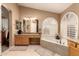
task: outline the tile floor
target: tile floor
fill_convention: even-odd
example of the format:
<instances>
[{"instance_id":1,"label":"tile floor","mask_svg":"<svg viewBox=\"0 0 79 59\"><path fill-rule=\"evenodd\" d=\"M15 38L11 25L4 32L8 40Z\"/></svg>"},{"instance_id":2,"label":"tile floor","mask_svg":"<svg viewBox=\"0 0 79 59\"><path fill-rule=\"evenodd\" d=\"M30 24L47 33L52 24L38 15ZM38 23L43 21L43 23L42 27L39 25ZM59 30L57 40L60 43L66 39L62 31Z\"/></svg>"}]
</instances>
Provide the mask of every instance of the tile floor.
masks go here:
<instances>
[{"instance_id":1,"label":"tile floor","mask_svg":"<svg viewBox=\"0 0 79 59\"><path fill-rule=\"evenodd\" d=\"M14 46L10 48L6 51L1 54L4 56L60 56L60 55L51 51L47 49L42 47L43 46L37 45L30 45L28 46Z\"/></svg>"},{"instance_id":2,"label":"tile floor","mask_svg":"<svg viewBox=\"0 0 79 59\"><path fill-rule=\"evenodd\" d=\"M6 51L9 47L8 47L4 45L3 47L2 45L2 52Z\"/></svg>"}]
</instances>

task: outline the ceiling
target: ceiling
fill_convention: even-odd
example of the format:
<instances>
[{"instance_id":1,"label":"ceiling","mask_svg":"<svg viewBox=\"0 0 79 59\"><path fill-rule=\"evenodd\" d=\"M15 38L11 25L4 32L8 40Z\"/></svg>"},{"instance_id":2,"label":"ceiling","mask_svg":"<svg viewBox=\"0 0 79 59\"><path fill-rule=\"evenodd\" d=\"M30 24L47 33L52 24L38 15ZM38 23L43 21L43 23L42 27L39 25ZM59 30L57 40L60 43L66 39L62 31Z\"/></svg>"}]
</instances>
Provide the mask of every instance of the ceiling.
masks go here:
<instances>
[{"instance_id":1,"label":"ceiling","mask_svg":"<svg viewBox=\"0 0 79 59\"><path fill-rule=\"evenodd\" d=\"M26 7L28 7L41 10L52 12L57 13L61 13L62 12L70 6L73 4L71 3L18 3L18 5Z\"/></svg>"}]
</instances>

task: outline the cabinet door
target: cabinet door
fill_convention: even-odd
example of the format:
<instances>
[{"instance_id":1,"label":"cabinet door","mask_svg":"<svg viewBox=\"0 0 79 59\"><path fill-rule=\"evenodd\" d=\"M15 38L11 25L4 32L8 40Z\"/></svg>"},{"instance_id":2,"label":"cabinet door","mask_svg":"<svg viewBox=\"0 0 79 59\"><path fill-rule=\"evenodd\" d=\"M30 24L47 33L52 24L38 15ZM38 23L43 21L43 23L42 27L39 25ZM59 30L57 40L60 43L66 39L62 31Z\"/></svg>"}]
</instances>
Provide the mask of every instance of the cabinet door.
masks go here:
<instances>
[{"instance_id":1,"label":"cabinet door","mask_svg":"<svg viewBox=\"0 0 79 59\"><path fill-rule=\"evenodd\" d=\"M69 55L72 56L79 56L79 47L77 43L70 41L68 41L69 49ZM77 44L77 47L74 46Z\"/></svg>"},{"instance_id":2,"label":"cabinet door","mask_svg":"<svg viewBox=\"0 0 79 59\"><path fill-rule=\"evenodd\" d=\"M71 47L75 47L75 43L70 41L68 41L68 46Z\"/></svg>"},{"instance_id":3,"label":"cabinet door","mask_svg":"<svg viewBox=\"0 0 79 59\"><path fill-rule=\"evenodd\" d=\"M21 43L20 38L19 36L15 36L15 45L17 45Z\"/></svg>"},{"instance_id":4,"label":"cabinet door","mask_svg":"<svg viewBox=\"0 0 79 59\"><path fill-rule=\"evenodd\" d=\"M24 36L20 36L22 37L20 39L22 44L24 45L28 45L29 44L29 40L28 37Z\"/></svg>"},{"instance_id":5,"label":"cabinet door","mask_svg":"<svg viewBox=\"0 0 79 59\"><path fill-rule=\"evenodd\" d=\"M28 37L21 35L17 35L19 36L15 36L15 45L28 45L29 44L29 40Z\"/></svg>"},{"instance_id":6,"label":"cabinet door","mask_svg":"<svg viewBox=\"0 0 79 59\"><path fill-rule=\"evenodd\" d=\"M79 49L78 48L70 47L70 56L79 56Z\"/></svg>"}]
</instances>

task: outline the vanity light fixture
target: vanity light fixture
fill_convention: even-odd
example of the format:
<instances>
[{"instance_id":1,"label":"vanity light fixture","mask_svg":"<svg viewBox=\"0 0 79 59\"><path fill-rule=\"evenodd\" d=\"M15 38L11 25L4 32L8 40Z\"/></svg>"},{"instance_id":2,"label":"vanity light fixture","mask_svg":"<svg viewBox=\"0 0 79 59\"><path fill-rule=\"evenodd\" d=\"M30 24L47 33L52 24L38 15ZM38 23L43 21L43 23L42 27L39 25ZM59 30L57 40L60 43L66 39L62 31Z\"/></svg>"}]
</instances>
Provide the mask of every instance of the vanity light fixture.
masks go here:
<instances>
[{"instance_id":1,"label":"vanity light fixture","mask_svg":"<svg viewBox=\"0 0 79 59\"><path fill-rule=\"evenodd\" d=\"M32 23L36 23L37 18L35 17L24 17L24 20L28 20L34 22Z\"/></svg>"},{"instance_id":2,"label":"vanity light fixture","mask_svg":"<svg viewBox=\"0 0 79 59\"><path fill-rule=\"evenodd\" d=\"M35 17L25 17L22 19L27 20L29 19L32 20L38 19Z\"/></svg>"}]
</instances>

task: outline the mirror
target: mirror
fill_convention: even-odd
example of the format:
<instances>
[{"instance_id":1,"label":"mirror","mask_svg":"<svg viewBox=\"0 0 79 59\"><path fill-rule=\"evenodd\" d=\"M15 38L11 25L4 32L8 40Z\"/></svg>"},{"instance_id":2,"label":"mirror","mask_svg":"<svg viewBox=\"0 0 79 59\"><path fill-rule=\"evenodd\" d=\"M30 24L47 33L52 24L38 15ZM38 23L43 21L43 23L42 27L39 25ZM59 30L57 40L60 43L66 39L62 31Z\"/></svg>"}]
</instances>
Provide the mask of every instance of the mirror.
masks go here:
<instances>
[{"instance_id":1,"label":"mirror","mask_svg":"<svg viewBox=\"0 0 79 59\"><path fill-rule=\"evenodd\" d=\"M24 19L20 21L21 20L16 21L16 28L17 32L19 30L21 30L23 34L28 33L38 33L38 19L36 18L26 18Z\"/></svg>"},{"instance_id":2,"label":"mirror","mask_svg":"<svg viewBox=\"0 0 79 59\"><path fill-rule=\"evenodd\" d=\"M35 18L25 18L23 21L23 32L26 33L38 33L38 20Z\"/></svg>"},{"instance_id":3,"label":"mirror","mask_svg":"<svg viewBox=\"0 0 79 59\"><path fill-rule=\"evenodd\" d=\"M20 20L16 20L16 32L17 34L19 30L22 30L22 22Z\"/></svg>"}]
</instances>

